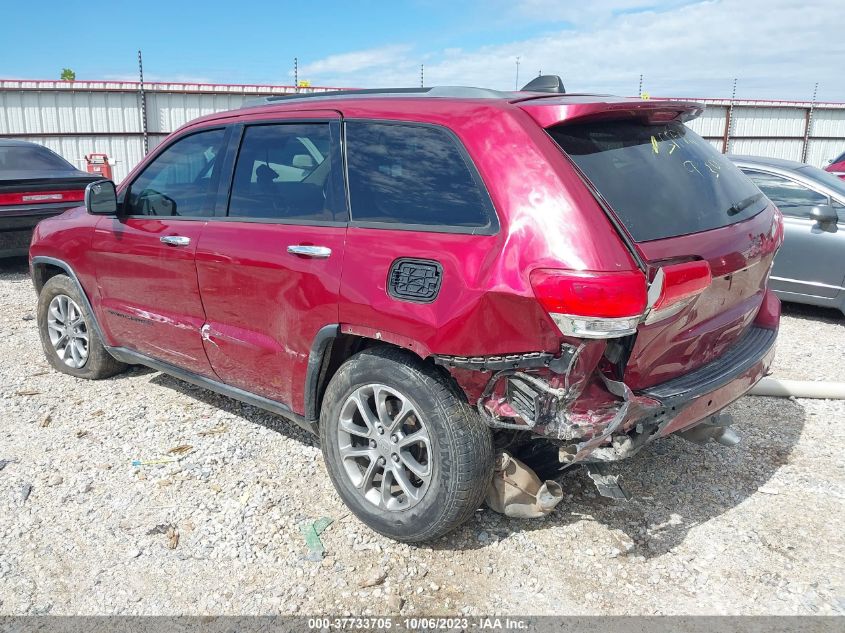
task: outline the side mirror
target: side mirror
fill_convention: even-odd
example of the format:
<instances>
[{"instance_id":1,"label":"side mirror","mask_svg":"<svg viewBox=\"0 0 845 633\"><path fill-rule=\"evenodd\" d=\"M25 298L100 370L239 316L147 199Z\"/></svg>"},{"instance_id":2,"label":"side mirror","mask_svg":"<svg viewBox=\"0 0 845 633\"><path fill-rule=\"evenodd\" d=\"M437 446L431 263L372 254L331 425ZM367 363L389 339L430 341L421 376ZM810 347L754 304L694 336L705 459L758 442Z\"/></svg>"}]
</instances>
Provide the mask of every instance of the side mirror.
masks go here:
<instances>
[{"instance_id":1,"label":"side mirror","mask_svg":"<svg viewBox=\"0 0 845 633\"><path fill-rule=\"evenodd\" d=\"M810 212L810 218L815 221L820 225L825 225L833 223L835 224L838 220L837 212L831 205L819 205L813 207Z\"/></svg>"},{"instance_id":2,"label":"side mirror","mask_svg":"<svg viewBox=\"0 0 845 633\"><path fill-rule=\"evenodd\" d=\"M99 180L88 185L85 190L84 199L86 209L88 213L98 215L112 215L117 213L117 200L115 184L109 180Z\"/></svg>"}]
</instances>

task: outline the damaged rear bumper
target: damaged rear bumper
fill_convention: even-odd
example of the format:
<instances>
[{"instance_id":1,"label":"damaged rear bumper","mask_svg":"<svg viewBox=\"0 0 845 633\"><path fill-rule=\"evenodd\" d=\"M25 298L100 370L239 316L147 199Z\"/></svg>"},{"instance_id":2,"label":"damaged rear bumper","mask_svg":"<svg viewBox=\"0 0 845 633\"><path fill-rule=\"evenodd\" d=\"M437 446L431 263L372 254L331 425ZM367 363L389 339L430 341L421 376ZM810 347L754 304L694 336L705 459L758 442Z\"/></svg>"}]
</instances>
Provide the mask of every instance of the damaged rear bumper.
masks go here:
<instances>
[{"instance_id":1,"label":"damaged rear bumper","mask_svg":"<svg viewBox=\"0 0 845 633\"><path fill-rule=\"evenodd\" d=\"M578 365L590 352L584 349L571 350L560 357L568 359L552 369L525 369L517 367L501 370L494 374L478 401L478 409L491 427L531 431L554 441L560 446L560 459L563 466L579 463L611 462L632 456L653 439L689 429L710 417L744 394L767 373L774 357L776 330L753 325L731 349L717 359L687 374L667 382L634 392L624 382L612 380L599 370L579 373ZM595 359L586 359L586 366L596 368Z\"/></svg>"}]
</instances>

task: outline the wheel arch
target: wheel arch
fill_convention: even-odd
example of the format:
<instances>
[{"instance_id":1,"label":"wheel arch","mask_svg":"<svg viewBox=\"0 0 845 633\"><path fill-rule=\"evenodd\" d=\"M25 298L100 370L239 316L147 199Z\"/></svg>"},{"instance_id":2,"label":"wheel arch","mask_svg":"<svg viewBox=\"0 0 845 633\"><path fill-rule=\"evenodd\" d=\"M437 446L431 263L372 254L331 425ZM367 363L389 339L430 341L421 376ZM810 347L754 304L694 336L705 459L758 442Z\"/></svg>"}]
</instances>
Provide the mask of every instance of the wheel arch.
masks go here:
<instances>
[{"instance_id":1,"label":"wheel arch","mask_svg":"<svg viewBox=\"0 0 845 633\"><path fill-rule=\"evenodd\" d=\"M66 274L78 289L87 310L91 316L94 328L101 341L106 341L88 295L71 265L64 261L53 257L39 255L32 258L31 263L31 276L36 293L40 294L41 290L50 278L60 274Z\"/></svg>"},{"instance_id":2,"label":"wheel arch","mask_svg":"<svg viewBox=\"0 0 845 633\"><path fill-rule=\"evenodd\" d=\"M389 333L371 331L367 328L340 324L329 324L320 329L314 339L309 355L304 388L304 403L305 419L314 424L318 424L324 395L329 382L346 360L363 350L375 347L390 347L411 352L422 360L431 363L431 367L451 380L455 379L442 367L434 364L433 359L425 347L416 341L401 339Z\"/></svg>"}]
</instances>

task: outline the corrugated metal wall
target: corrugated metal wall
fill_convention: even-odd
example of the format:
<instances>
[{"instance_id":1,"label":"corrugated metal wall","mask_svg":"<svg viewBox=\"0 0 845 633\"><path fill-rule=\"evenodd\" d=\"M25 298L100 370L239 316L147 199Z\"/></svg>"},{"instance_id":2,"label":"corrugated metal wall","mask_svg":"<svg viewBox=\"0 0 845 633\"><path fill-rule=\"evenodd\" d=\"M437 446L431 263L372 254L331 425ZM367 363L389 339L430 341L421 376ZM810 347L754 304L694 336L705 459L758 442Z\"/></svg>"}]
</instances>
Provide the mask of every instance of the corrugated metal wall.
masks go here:
<instances>
[{"instance_id":1,"label":"corrugated metal wall","mask_svg":"<svg viewBox=\"0 0 845 633\"><path fill-rule=\"evenodd\" d=\"M115 180L120 182L143 157L143 133L139 84L132 82L80 82L0 80L0 137L15 138L32 141L47 146L84 170L84 156L91 153L105 153L116 162L113 168ZM289 86L226 85L145 83L148 142L150 150L171 132L192 119L216 112L238 108L247 100L266 95L295 93L296 88ZM298 92L321 92L335 88L311 87L300 88Z\"/></svg>"},{"instance_id":2,"label":"corrugated metal wall","mask_svg":"<svg viewBox=\"0 0 845 633\"><path fill-rule=\"evenodd\" d=\"M821 167L826 166L829 160L845 151L845 103L824 103L769 101L754 101L702 100L707 106L702 116L688 123L691 128L707 139L721 151L728 153L762 156L806 162Z\"/></svg>"},{"instance_id":3,"label":"corrugated metal wall","mask_svg":"<svg viewBox=\"0 0 845 633\"><path fill-rule=\"evenodd\" d=\"M117 161L114 170L115 179L120 181L143 156L142 118L139 84L132 82L81 82L0 80L0 136L30 140L47 146L82 168L85 154L102 151ZM689 123L690 127L710 141L719 151L802 160L820 167L845 150L845 103L826 103L726 100L695 100L707 104L703 115ZM145 83L148 141L151 149L171 131L199 116L240 107L245 100L264 95L293 93L296 89L290 86L277 86ZM299 92L321 92L335 88L300 88Z\"/></svg>"}]
</instances>

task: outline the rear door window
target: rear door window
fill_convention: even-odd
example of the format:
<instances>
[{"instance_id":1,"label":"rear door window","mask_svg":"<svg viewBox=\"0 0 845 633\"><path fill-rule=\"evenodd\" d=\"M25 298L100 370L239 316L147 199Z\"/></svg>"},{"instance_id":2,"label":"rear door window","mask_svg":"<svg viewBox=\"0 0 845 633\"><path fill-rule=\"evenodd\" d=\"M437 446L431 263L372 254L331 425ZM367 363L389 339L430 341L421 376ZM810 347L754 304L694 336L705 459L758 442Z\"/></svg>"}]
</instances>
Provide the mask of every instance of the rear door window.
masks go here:
<instances>
[{"instance_id":1,"label":"rear door window","mask_svg":"<svg viewBox=\"0 0 845 633\"><path fill-rule=\"evenodd\" d=\"M636 241L641 242L700 232L722 227L747 219L760 212L768 204L753 183L711 145L681 123L650 125L636 121L614 121L557 126L549 130L550 135L582 171L605 199Z\"/></svg>"},{"instance_id":2,"label":"rear door window","mask_svg":"<svg viewBox=\"0 0 845 633\"><path fill-rule=\"evenodd\" d=\"M360 223L444 228L477 232L494 228L494 216L489 198L474 168L456 138L444 128L427 125L350 121L346 125L349 190L352 220Z\"/></svg>"},{"instance_id":3,"label":"rear door window","mask_svg":"<svg viewBox=\"0 0 845 633\"><path fill-rule=\"evenodd\" d=\"M296 123L248 126L245 130L238 157L233 181L228 213L230 217L260 219L292 222L345 222L347 218L342 192L341 164L336 148L340 145L332 140L331 124L327 123Z\"/></svg>"}]
</instances>

